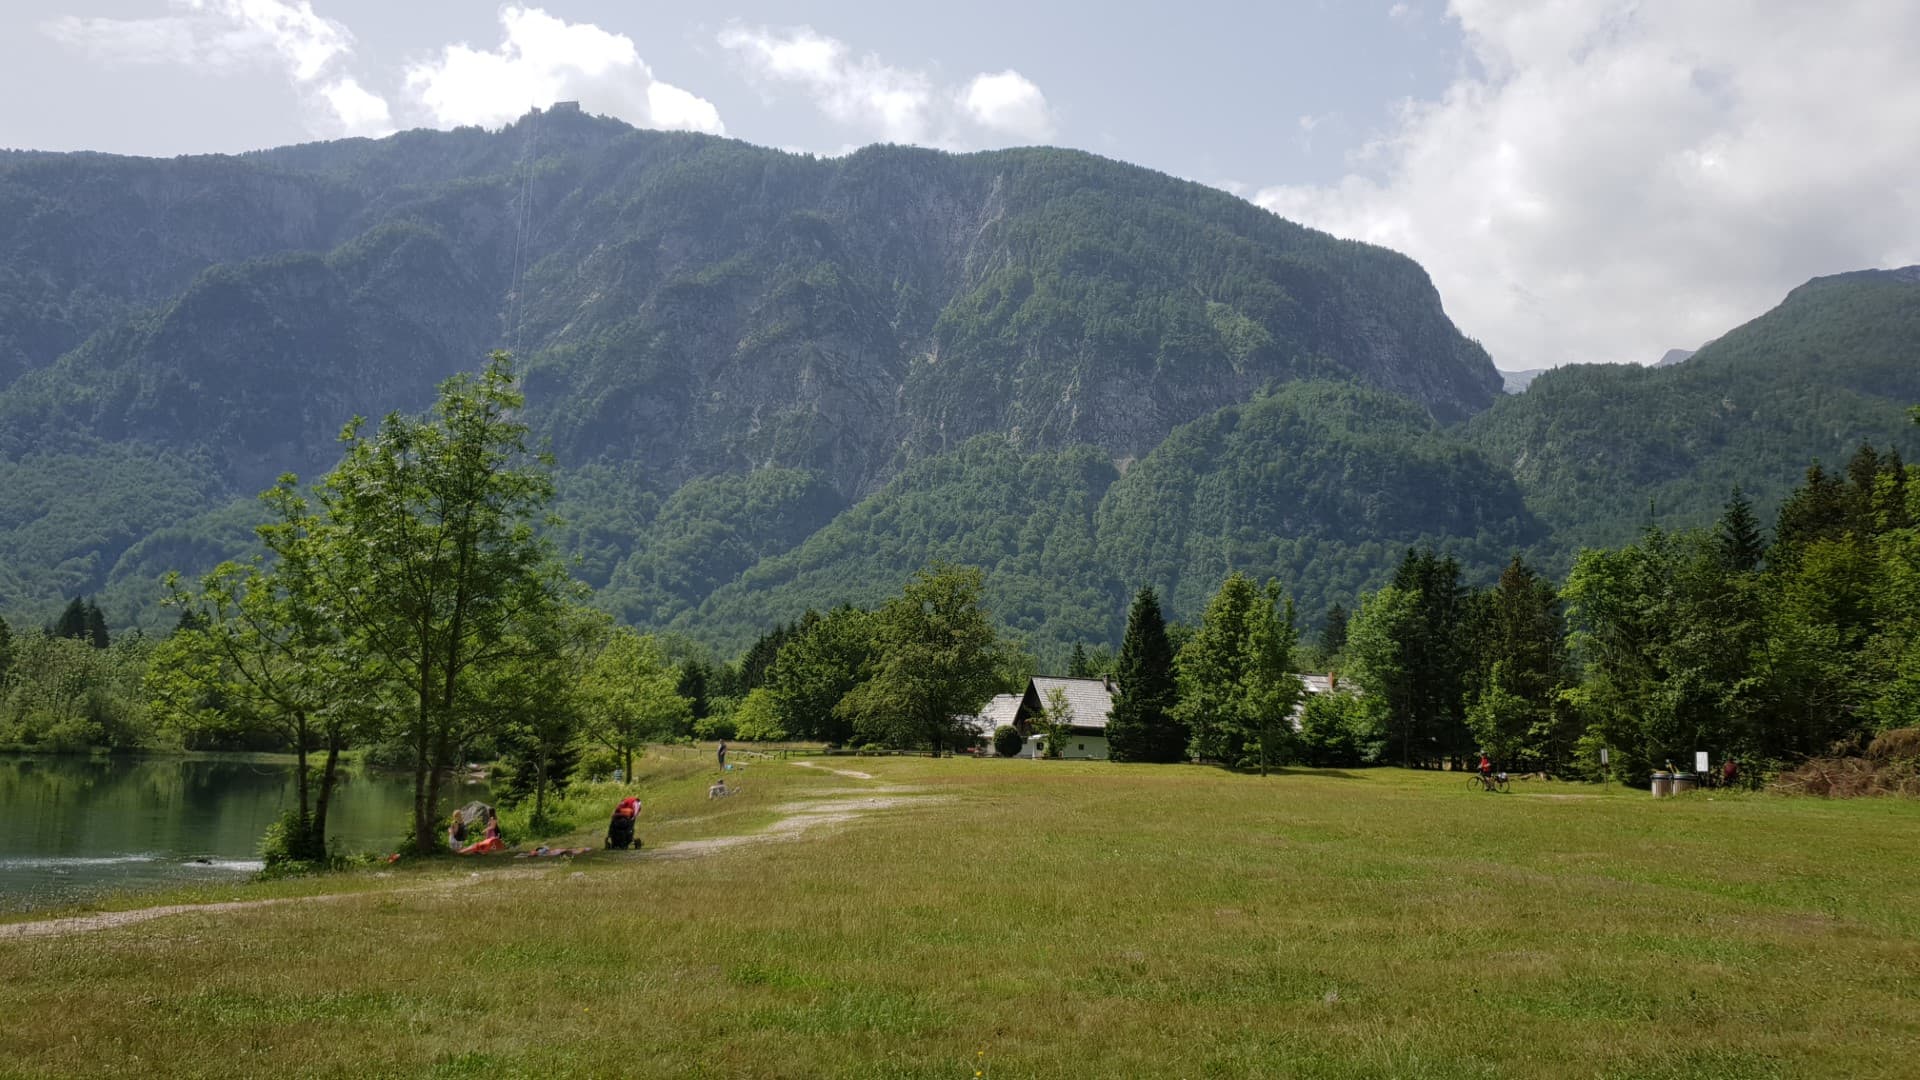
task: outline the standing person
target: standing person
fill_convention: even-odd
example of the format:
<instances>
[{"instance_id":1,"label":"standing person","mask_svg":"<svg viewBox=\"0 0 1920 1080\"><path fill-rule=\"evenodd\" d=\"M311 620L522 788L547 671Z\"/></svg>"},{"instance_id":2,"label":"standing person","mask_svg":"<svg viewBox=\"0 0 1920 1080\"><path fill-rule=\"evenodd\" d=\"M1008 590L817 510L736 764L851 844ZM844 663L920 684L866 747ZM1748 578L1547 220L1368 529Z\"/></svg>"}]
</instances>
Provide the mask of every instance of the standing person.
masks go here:
<instances>
[{"instance_id":1,"label":"standing person","mask_svg":"<svg viewBox=\"0 0 1920 1080\"><path fill-rule=\"evenodd\" d=\"M1739 770L1737 761L1730 756L1724 761L1721 772L1721 786L1731 788L1738 782Z\"/></svg>"},{"instance_id":2,"label":"standing person","mask_svg":"<svg viewBox=\"0 0 1920 1080\"><path fill-rule=\"evenodd\" d=\"M1492 762L1484 749L1481 753L1479 763L1479 773L1483 779L1490 779L1492 772Z\"/></svg>"},{"instance_id":3,"label":"standing person","mask_svg":"<svg viewBox=\"0 0 1920 1080\"><path fill-rule=\"evenodd\" d=\"M726 768L727 745L726 741L723 737L718 744L717 753L718 766L723 770Z\"/></svg>"}]
</instances>

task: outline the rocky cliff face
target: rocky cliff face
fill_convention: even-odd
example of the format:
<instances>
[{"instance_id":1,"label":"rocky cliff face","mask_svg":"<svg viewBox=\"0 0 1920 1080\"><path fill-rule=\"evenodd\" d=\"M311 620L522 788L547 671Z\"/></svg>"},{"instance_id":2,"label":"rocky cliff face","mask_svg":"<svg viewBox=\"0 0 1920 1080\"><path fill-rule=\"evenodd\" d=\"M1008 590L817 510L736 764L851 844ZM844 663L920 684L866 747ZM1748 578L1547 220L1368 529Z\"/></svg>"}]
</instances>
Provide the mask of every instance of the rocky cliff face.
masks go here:
<instances>
[{"instance_id":1,"label":"rocky cliff face","mask_svg":"<svg viewBox=\"0 0 1920 1080\"><path fill-rule=\"evenodd\" d=\"M1402 256L1307 231L1214 190L1076 152L1031 150L961 156L880 147L828 162L697 136L642 132L579 114L533 115L503 132L424 133L172 163L50 154L0 162L0 195L16 206L0 301L38 314L13 323L2 365L35 373L0 395L0 447L60 429L204 448L223 460L237 486L256 481L269 460L308 471L325 465L344 416L420 406L434 381L502 346L523 354L540 425L565 462L630 461L666 488L698 476L773 465L819 471L847 498L874 491L909 461L994 431L1032 450L1091 443L1118 459L1146 454L1171 428L1278 382L1315 374L1348 377L1407 396L1441 421L1463 418L1491 404L1500 382L1487 357L1448 323L1422 270Z\"/></svg>"}]
</instances>

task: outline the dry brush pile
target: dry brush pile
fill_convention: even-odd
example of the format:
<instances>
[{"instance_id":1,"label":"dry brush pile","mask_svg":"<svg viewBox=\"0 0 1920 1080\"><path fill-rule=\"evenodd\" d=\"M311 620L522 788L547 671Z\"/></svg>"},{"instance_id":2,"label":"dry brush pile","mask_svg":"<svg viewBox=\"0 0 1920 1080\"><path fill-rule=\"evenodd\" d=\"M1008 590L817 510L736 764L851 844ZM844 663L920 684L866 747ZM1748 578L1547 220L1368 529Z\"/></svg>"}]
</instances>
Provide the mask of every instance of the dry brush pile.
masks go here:
<instances>
[{"instance_id":1,"label":"dry brush pile","mask_svg":"<svg viewBox=\"0 0 1920 1080\"><path fill-rule=\"evenodd\" d=\"M1772 789L1784 793L1836 798L1885 795L1920 796L1920 728L1901 728L1884 732L1876 737L1861 751L1813 759L1779 776L1771 785Z\"/></svg>"}]
</instances>

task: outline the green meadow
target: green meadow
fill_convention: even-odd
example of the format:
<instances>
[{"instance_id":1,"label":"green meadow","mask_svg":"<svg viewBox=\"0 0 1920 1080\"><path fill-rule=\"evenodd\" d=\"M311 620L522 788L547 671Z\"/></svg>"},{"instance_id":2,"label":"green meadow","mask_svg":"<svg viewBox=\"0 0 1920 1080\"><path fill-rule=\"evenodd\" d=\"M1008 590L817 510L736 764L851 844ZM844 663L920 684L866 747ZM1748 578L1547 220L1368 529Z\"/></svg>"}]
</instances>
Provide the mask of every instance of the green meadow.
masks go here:
<instances>
[{"instance_id":1,"label":"green meadow","mask_svg":"<svg viewBox=\"0 0 1920 1080\"><path fill-rule=\"evenodd\" d=\"M0 928L0 1076L986 1076L1624 1077L1913 1076L1920 1032L1920 804L1889 800L1824 801L1706 793L1655 802L1643 792L1533 781L1502 795L1469 793L1459 773L1288 771L1264 779L1210 768L1005 760L861 758L747 762L732 797L708 801L709 763L668 756L647 759L638 779L645 850L560 861L433 859L383 870L105 902L95 912L185 901L276 900L280 903L177 914L103 929L31 936ZM600 822L572 838L597 844Z\"/></svg>"}]
</instances>

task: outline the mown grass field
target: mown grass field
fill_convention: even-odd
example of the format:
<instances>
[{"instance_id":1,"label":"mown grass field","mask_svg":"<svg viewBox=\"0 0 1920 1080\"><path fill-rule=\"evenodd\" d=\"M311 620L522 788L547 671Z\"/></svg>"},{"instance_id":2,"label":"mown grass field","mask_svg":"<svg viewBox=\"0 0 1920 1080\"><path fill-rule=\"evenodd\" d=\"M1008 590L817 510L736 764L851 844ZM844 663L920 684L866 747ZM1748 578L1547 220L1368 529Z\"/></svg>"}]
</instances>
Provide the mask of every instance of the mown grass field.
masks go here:
<instances>
[{"instance_id":1,"label":"mown grass field","mask_svg":"<svg viewBox=\"0 0 1920 1080\"><path fill-rule=\"evenodd\" d=\"M1233 1076L1915 1076L1920 1054L1920 804L1705 795L1655 802L1642 793L1522 782L1510 796L1470 795L1457 774L1296 772L1264 779L1207 769L1040 762L840 759L821 764L873 773L868 781L780 763L749 764L733 799L705 801L712 768L687 759L651 762L641 778L646 844L733 835L792 818L794 803L860 813L850 802L878 795L901 803L763 842L638 857L598 855L530 871L525 860L430 865L393 874L220 890L220 899L341 888L358 891L339 900L165 918L90 934L0 942L0 1074L119 1076Z\"/></svg>"}]
</instances>

